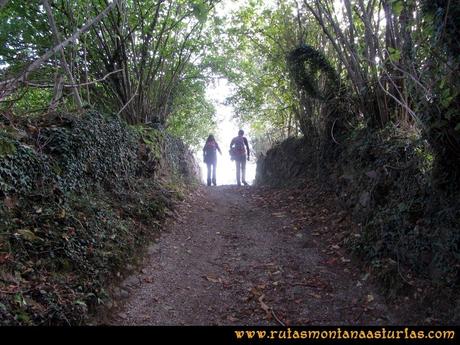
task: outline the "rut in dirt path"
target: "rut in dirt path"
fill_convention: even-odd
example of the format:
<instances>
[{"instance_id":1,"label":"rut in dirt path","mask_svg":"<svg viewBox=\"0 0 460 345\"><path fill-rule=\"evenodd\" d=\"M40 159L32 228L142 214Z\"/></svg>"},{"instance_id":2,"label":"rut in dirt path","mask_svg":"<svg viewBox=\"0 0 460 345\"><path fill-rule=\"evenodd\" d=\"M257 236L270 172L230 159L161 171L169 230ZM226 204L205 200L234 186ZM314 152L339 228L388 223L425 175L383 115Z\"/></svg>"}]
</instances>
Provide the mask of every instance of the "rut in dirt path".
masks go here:
<instances>
[{"instance_id":1,"label":"rut in dirt path","mask_svg":"<svg viewBox=\"0 0 460 345\"><path fill-rule=\"evenodd\" d=\"M130 277L122 284L127 298L108 323L120 325L261 325L394 324L396 321L371 285L367 282L365 273L355 268L343 254L333 256L316 236L314 225L298 227L299 216L277 206L263 203L274 191L248 187L221 186L212 188L201 188L179 207L180 218L170 221L158 242L151 246L142 271ZM310 210L313 218L317 210Z\"/></svg>"}]
</instances>

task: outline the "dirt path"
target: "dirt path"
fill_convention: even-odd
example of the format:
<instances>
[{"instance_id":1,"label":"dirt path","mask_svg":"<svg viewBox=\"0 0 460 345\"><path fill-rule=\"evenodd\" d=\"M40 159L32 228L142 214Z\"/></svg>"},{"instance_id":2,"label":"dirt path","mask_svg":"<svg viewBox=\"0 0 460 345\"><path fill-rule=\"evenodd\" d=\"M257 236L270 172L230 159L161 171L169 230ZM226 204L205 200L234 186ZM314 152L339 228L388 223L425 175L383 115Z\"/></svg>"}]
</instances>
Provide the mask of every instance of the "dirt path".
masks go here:
<instances>
[{"instance_id":1,"label":"dirt path","mask_svg":"<svg viewBox=\"0 0 460 345\"><path fill-rule=\"evenodd\" d=\"M318 190L306 191L273 190L249 187L221 186L210 188L202 188L181 205L179 211L182 218L170 221L164 234L150 249L142 271L128 278L122 285L125 299L121 307L112 317L109 323L119 325L267 325L394 324L398 321L388 311L382 299L370 284L366 274L356 269L330 233L337 233L335 228L349 225L340 212L323 207L324 198ZM314 199L310 193L316 193Z\"/></svg>"}]
</instances>

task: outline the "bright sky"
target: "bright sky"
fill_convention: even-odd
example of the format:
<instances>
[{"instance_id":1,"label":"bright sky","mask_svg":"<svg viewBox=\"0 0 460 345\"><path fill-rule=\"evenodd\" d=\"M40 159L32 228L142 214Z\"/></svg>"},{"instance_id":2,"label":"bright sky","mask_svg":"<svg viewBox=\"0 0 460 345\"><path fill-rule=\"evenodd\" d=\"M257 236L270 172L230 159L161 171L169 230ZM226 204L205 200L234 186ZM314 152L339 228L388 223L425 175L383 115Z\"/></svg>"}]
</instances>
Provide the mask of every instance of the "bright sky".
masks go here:
<instances>
[{"instance_id":1,"label":"bright sky","mask_svg":"<svg viewBox=\"0 0 460 345\"><path fill-rule=\"evenodd\" d=\"M216 174L217 185L221 185L236 184L236 169L235 162L230 160L229 151L230 143L233 137L237 136L239 128L236 122L233 118L233 108L224 104L225 99L231 95L231 91L225 79L218 79L214 85L209 85L207 91L207 96L213 103L216 108L217 114L216 120L218 125L217 132L213 133L222 152L222 156L218 154ZM256 165L254 156L251 151L251 160L246 165L246 181L251 185L255 177L255 173ZM206 183L207 172L207 168L202 159L202 152L199 152L197 157L202 171L203 182ZM241 128L245 131L245 135L248 139L250 148L252 151L251 138L247 136L248 131L247 128ZM205 140L207 138L203 138L203 147Z\"/></svg>"}]
</instances>

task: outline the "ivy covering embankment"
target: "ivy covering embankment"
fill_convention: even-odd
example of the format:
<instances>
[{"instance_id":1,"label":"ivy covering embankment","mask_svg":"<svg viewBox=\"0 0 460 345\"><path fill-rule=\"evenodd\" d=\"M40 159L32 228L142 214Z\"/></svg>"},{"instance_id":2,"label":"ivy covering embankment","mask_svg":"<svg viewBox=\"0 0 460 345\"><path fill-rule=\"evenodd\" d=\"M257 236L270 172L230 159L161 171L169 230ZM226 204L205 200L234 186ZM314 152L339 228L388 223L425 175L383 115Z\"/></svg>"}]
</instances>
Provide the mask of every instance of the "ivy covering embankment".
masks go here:
<instances>
[{"instance_id":1,"label":"ivy covering embankment","mask_svg":"<svg viewBox=\"0 0 460 345\"><path fill-rule=\"evenodd\" d=\"M182 183L192 183L197 176L192 156L181 142L161 130L143 127L130 128L115 117L106 117L90 111L82 116L63 115L34 122L3 126L0 135L0 323L4 325L83 325L98 307L111 302L109 286L124 274L128 265L134 265L148 242L158 236L163 221L181 195Z\"/></svg>"},{"instance_id":2,"label":"ivy covering embankment","mask_svg":"<svg viewBox=\"0 0 460 345\"><path fill-rule=\"evenodd\" d=\"M388 126L384 129L371 132L365 128L357 130L341 143L340 149L332 155L320 155L318 148L313 141L303 138L291 138L274 147L259 159L256 181L260 184L281 185L301 185L305 179L315 181L336 195L338 203L352 216L355 226L345 231L342 244L359 258L389 297L398 299L411 298L417 311L413 315L431 320L443 320L451 322L458 322L460 275L460 260L459 256L460 238L458 231L460 227L460 212L459 193L456 189L445 190L437 188L435 181L436 175L433 169L433 157L426 141L416 136L409 136L396 128Z\"/></svg>"}]
</instances>

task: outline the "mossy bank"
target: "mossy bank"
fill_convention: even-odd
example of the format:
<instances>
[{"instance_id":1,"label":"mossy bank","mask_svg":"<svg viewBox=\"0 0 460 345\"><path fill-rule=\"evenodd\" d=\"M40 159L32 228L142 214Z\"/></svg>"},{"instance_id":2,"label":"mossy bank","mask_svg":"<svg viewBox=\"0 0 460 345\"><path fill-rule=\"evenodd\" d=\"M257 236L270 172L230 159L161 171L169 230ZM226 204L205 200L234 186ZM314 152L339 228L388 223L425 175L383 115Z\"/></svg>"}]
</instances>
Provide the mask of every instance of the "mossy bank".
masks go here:
<instances>
[{"instance_id":1,"label":"mossy bank","mask_svg":"<svg viewBox=\"0 0 460 345\"><path fill-rule=\"evenodd\" d=\"M185 145L162 130L146 127L129 127L116 117L89 112L79 116L62 114L36 120L2 124L0 131L0 323L4 325L74 325L85 324L98 306L110 303L110 294L108 286L122 276L127 266L135 263L145 246L160 233L163 221L183 192L197 181L197 167L192 155Z\"/></svg>"},{"instance_id":2,"label":"mossy bank","mask_svg":"<svg viewBox=\"0 0 460 345\"><path fill-rule=\"evenodd\" d=\"M335 194L337 202L351 214L356 226L345 233L343 244L363 262L390 298L402 298L403 305L406 297L414 300L416 309L413 314L418 320L459 322L460 298L458 293L460 284L460 261L459 257L460 237L458 230L460 226L460 192L455 188L456 182L452 181L451 188L441 188L437 182L440 173L434 168L433 157L426 141L416 135L411 135L397 128L389 126L376 132L365 129L356 130L332 150L321 156L321 150L306 138L291 138L274 147L259 159L256 181L260 184L279 185L302 184L302 179L314 179L324 188Z\"/></svg>"}]
</instances>

